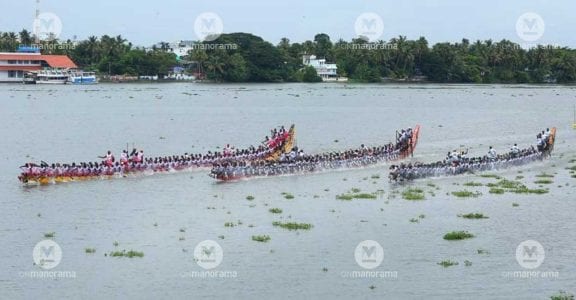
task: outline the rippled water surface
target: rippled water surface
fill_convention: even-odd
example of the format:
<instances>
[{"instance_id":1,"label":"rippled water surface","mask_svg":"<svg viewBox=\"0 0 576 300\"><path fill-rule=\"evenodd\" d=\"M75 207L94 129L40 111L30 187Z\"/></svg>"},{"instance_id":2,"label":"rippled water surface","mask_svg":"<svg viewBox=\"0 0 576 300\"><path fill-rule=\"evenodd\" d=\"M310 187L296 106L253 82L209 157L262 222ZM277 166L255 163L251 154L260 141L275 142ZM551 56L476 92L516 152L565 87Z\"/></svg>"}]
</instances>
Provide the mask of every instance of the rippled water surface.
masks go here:
<instances>
[{"instance_id":1,"label":"rippled water surface","mask_svg":"<svg viewBox=\"0 0 576 300\"><path fill-rule=\"evenodd\" d=\"M169 84L100 85L94 86L40 86L0 85L0 170L1 208L0 229L0 299L41 297L58 298L251 298L493 298L545 299L559 290L575 291L575 182L566 167L574 165L576 131L571 129L576 92L572 87L540 86L392 85L285 84L251 85ZM148 156L211 151L228 143L243 147L258 143L276 125L296 123L298 146L308 152L340 150L364 144L377 145L393 140L395 129L422 124L421 138L413 160L430 161L441 159L451 149L469 148L471 154L484 154L490 144L502 153L514 143L525 147L535 142L535 132L554 125L559 129L555 151L551 160L497 173L504 178L519 180L531 188L542 171L554 176L547 195L490 194L487 186L467 187L463 184L472 181L486 184L497 180L473 175L419 181L411 184L426 191L425 201L405 201L399 194L407 188L387 182L387 166L303 176L278 177L217 184L202 170L175 174L63 184L29 188L22 187L17 180L18 166L28 161L92 161L109 149L117 153L128 145L144 149ZM60 265L50 271L74 271L77 278L44 279L28 278L26 272L42 270L33 264L32 250L48 231L64 251ZM554 273L556 278L521 279L510 276L510 272L525 271L514 258L518 243L528 239L540 241L545 250L545 261L536 271ZM236 278L190 278L191 272L204 272L194 260L194 247L203 240L216 240L223 249L223 262L214 270L235 272ZM389 272L387 278L349 278L350 271L364 271L354 259L354 249L363 240L377 240L385 250L382 264L373 271ZM354 188L370 193L382 190L377 199L336 200L336 196ZM272 226L273 221L312 223L311 230L291 231ZM442 235L453 230L467 230L476 236L465 241L445 241ZM112 258L104 254L123 249L144 252L144 258ZM483 193L478 198L457 198L450 193L466 189ZM490 218L476 221L458 218L459 213L481 212ZM436 263L448 258L460 264L446 269ZM268 243L252 242L252 235L270 235ZM282 208L282 214L270 214L269 208ZM294 199L284 199L282 192L294 194ZM85 254L85 248L96 248L95 254ZM237 227L223 226L232 221Z\"/></svg>"}]
</instances>

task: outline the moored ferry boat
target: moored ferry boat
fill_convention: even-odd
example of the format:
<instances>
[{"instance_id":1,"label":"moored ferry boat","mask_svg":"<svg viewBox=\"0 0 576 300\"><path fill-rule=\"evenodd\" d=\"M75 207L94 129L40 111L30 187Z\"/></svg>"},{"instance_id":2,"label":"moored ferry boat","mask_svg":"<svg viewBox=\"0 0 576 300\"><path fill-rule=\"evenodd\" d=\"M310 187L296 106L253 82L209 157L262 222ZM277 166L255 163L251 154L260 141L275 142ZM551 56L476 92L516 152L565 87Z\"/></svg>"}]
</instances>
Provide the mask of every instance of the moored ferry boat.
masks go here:
<instances>
[{"instance_id":1,"label":"moored ferry boat","mask_svg":"<svg viewBox=\"0 0 576 300\"><path fill-rule=\"evenodd\" d=\"M98 81L95 72L74 71L70 71L72 72L69 72L68 83L75 84L94 84L98 83Z\"/></svg>"},{"instance_id":2,"label":"moored ferry boat","mask_svg":"<svg viewBox=\"0 0 576 300\"><path fill-rule=\"evenodd\" d=\"M36 83L39 84L65 84L68 82L69 78L69 74L66 72L62 70L42 70L37 72L36 77Z\"/></svg>"}]
</instances>

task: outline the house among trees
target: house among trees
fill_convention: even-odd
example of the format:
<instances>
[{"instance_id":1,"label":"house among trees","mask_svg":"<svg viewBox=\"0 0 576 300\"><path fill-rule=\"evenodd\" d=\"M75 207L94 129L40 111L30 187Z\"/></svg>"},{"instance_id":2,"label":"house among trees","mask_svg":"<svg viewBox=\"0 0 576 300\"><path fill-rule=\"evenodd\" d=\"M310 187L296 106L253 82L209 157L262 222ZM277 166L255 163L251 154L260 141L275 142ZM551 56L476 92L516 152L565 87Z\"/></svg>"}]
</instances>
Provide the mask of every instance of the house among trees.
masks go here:
<instances>
[{"instance_id":1,"label":"house among trees","mask_svg":"<svg viewBox=\"0 0 576 300\"><path fill-rule=\"evenodd\" d=\"M313 67L316 71L317 75L322 78L323 81L340 81L345 78L339 78L337 71L338 68L336 64L326 62L326 59L319 59L314 55L308 55L304 54L303 57L303 63L305 66L309 66Z\"/></svg>"}]
</instances>

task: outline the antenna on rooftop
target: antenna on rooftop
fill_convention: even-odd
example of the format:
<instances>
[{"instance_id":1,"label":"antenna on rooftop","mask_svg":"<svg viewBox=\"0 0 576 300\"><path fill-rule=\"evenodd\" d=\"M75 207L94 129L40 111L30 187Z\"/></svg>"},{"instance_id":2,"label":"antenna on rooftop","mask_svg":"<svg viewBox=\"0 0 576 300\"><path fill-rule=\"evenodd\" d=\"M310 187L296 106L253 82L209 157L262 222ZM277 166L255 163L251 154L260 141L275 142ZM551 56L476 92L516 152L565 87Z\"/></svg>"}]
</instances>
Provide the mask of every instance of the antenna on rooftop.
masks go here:
<instances>
[{"instance_id":1,"label":"antenna on rooftop","mask_svg":"<svg viewBox=\"0 0 576 300\"><path fill-rule=\"evenodd\" d=\"M38 45L40 41L39 38L40 25L39 21L40 9L40 0L36 0L35 23L34 21L34 23L35 29L34 27L35 41L36 45Z\"/></svg>"}]
</instances>

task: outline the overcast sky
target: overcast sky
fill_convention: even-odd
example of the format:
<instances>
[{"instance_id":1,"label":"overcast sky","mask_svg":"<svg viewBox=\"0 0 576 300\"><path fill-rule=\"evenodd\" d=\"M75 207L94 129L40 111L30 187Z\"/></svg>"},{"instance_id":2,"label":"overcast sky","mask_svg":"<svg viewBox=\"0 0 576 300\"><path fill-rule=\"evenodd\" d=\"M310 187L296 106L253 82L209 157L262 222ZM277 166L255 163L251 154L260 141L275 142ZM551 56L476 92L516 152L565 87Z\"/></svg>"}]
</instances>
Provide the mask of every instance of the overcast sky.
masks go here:
<instances>
[{"instance_id":1,"label":"overcast sky","mask_svg":"<svg viewBox=\"0 0 576 300\"><path fill-rule=\"evenodd\" d=\"M321 32L327 33L334 42L340 38L348 40L356 36L355 21L362 13L375 13L381 17L384 29L381 39L387 40L397 35L405 35L411 40L423 35L432 43L443 41L459 41L465 37L471 40L482 39L498 40L506 38L516 42L522 42L516 31L516 24L519 17L526 12L534 12L541 16L545 24L545 31L539 42L576 48L576 16L576 0L486 0L478 1L456 0L336 0L329 1L313 0L155 0L100 0L92 1L70 0L41 0L41 11L55 13L62 21L61 39L73 38L84 39L91 35L121 35L137 45L146 46L162 41L197 40L194 29L195 18L203 12L212 12L221 17L225 32L248 32L258 35L275 44L284 36L295 42L302 42ZM23 27L32 31L36 0L0 0L0 31L20 31Z\"/></svg>"}]
</instances>

